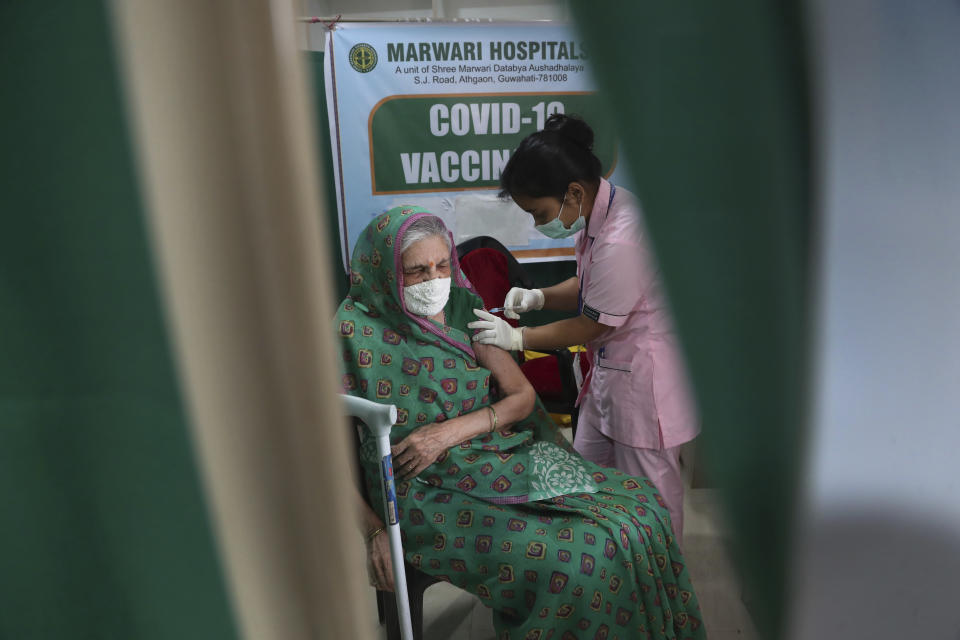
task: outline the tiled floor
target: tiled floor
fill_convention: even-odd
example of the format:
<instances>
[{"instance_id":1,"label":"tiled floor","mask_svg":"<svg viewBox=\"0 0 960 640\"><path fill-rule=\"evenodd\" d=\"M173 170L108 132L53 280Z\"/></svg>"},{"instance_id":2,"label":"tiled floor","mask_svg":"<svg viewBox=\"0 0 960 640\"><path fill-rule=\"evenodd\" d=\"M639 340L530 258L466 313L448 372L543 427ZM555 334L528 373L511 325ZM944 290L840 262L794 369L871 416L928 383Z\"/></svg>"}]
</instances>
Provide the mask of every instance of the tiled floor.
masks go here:
<instances>
[{"instance_id":1,"label":"tiled floor","mask_svg":"<svg viewBox=\"0 0 960 640\"><path fill-rule=\"evenodd\" d=\"M710 640L757 640L757 634L741 598L742 591L738 574L725 547L728 534L719 505L719 495L715 489L688 489L685 496L685 512L684 553L701 608ZM447 583L437 583L426 590L424 600L424 640L495 640L490 610L483 606L477 597ZM371 616L376 620L376 606L371 589ZM379 627L379 638L386 639L385 628Z\"/></svg>"},{"instance_id":2,"label":"tiled floor","mask_svg":"<svg viewBox=\"0 0 960 640\"><path fill-rule=\"evenodd\" d=\"M742 593L739 575L732 562L726 547L728 529L723 522L717 490L711 489L694 489L686 491L684 515L684 554L699 601L710 640L757 640L758 636L741 597Z\"/></svg>"}]
</instances>

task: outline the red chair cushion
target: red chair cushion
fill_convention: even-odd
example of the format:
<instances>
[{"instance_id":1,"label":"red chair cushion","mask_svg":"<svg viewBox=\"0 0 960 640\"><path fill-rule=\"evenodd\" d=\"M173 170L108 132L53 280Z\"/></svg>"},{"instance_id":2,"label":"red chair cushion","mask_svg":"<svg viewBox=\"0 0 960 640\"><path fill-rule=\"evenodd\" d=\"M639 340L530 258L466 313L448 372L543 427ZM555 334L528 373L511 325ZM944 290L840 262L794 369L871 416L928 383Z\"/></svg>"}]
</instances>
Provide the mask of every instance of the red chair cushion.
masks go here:
<instances>
[{"instance_id":1,"label":"red chair cushion","mask_svg":"<svg viewBox=\"0 0 960 640\"><path fill-rule=\"evenodd\" d=\"M522 371L544 401L561 401L565 399L556 356L550 355L524 361L520 366Z\"/></svg>"},{"instance_id":2,"label":"red chair cushion","mask_svg":"<svg viewBox=\"0 0 960 640\"><path fill-rule=\"evenodd\" d=\"M469 252L459 260L461 268L477 292L483 300L487 308L502 306L505 296L509 292L511 285L508 275L508 265L506 257L497 250L488 248L480 248ZM505 318L513 326L518 326L518 321Z\"/></svg>"},{"instance_id":3,"label":"red chair cushion","mask_svg":"<svg viewBox=\"0 0 960 640\"><path fill-rule=\"evenodd\" d=\"M520 365L522 371L534 387L541 398L547 401L566 402L574 402L565 396L559 371L559 366L556 356L549 355L533 359L527 360ZM579 361L582 377L586 378L589 367L586 357L582 353Z\"/></svg>"}]
</instances>

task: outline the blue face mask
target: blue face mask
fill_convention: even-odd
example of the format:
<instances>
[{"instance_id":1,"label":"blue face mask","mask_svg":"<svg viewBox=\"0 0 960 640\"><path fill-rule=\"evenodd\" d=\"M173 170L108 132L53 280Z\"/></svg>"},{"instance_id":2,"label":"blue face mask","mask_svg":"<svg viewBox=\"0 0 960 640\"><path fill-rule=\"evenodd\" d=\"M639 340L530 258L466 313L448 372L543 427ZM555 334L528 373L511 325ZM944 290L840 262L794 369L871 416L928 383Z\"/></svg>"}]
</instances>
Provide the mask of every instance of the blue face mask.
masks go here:
<instances>
[{"instance_id":1,"label":"blue face mask","mask_svg":"<svg viewBox=\"0 0 960 640\"><path fill-rule=\"evenodd\" d=\"M585 225L585 221L582 215L582 200L581 202L578 217L569 228L563 226L560 217L565 202L566 194L565 194L559 211L557 217L542 225L536 225L535 228L545 236L556 239L560 239L568 237L583 229Z\"/></svg>"}]
</instances>

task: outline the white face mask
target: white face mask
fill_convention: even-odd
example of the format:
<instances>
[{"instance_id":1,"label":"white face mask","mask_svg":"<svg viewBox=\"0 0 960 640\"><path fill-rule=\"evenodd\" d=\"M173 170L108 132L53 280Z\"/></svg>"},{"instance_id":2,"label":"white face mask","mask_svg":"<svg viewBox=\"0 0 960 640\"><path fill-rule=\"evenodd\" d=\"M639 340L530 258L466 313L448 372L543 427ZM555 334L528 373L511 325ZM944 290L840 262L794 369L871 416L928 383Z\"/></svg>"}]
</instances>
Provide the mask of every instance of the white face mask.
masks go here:
<instances>
[{"instance_id":1,"label":"white face mask","mask_svg":"<svg viewBox=\"0 0 960 640\"><path fill-rule=\"evenodd\" d=\"M416 315L431 317L443 310L449 298L451 283L451 277L436 278L404 287L404 302L407 310Z\"/></svg>"}]
</instances>

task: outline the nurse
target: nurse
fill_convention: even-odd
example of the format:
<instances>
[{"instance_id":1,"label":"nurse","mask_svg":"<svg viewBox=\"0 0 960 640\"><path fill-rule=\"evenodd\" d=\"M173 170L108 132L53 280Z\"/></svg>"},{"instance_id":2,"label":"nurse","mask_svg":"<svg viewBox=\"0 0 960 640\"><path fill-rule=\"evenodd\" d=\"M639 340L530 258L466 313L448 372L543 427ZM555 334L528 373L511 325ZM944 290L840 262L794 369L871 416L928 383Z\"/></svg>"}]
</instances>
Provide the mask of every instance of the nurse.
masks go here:
<instances>
[{"instance_id":1,"label":"nurse","mask_svg":"<svg viewBox=\"0 0 960 640\"><path fill-rule=\"evenodd\" d=\"M585 344L591 367L578 397L580 410L574 448L589 460L652 480L668 506L676 538L682 542L683 514L683 484L679 463L680 446L696 437L699 425L680 352L653 257L646 243L637 201L630 192L603 179L600 162L592 150L593 130L578 117L556 114L547 119L543 130L525 137L501 173L501 196L507 196L532 216L537 229L552 239L576 235L577 276L545 289L511 288L504 301L505 315L517 319L519 313L542 309L577 312L576 316L540 326L515 328L481 308L473 311L480 318L467 326L480 330L472 339L509 350L544 350Z\"/></svg>"}]
</instances>

